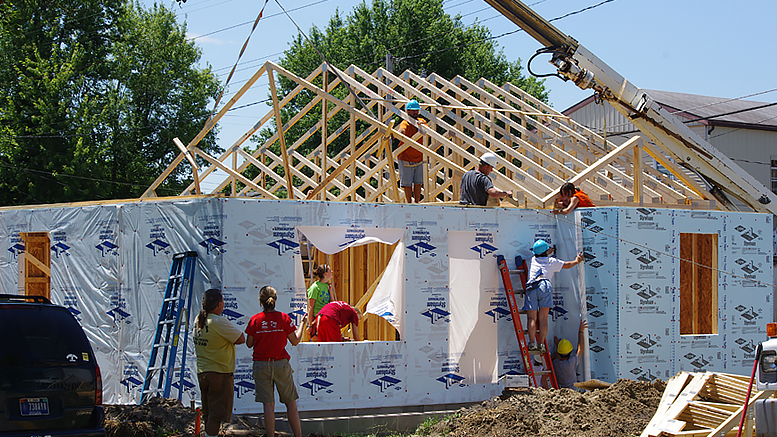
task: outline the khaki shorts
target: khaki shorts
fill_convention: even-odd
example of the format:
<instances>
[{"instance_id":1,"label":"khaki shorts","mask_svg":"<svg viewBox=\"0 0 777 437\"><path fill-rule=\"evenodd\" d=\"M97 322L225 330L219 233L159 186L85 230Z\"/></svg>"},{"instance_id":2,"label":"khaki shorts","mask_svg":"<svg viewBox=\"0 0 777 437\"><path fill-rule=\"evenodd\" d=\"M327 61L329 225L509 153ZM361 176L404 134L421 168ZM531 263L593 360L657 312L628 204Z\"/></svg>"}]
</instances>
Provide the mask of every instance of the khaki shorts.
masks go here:
<instances>
[{"instance_id":1,"label":"khaki shorts","mask_svg":"<svg viewBox=\"0 0 777 437\"><path fill-rule=\"evenodd\" d=\"M293 379L293 371L287 359L276 361L253 361L253 377L255 381L255 401L263 403L272 403L275 401L273 386L277 387L280 400L282 403L287 404L292 402L299 398Z\"/></svg>"},{"instance_id":2,"label":"khaki shorts","mask_svg":"<svg viewBox=\"0 0 777 437\"><path fill-rule=\"evenodd\" d=\"M232 373L202 372L197 375L201 393L202 407L203 417L206 423L215 422L230 422L233 407L234 389L234 378Z\"/></svg>"}]
</instances>

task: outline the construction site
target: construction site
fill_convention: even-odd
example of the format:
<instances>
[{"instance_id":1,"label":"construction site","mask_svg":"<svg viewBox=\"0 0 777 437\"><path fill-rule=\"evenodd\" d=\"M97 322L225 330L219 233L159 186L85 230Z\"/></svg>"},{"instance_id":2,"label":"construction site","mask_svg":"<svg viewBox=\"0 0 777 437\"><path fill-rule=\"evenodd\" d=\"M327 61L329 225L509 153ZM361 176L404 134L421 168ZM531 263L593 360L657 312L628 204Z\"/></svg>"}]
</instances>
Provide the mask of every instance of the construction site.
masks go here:
<instances>
[{"instance_id":1,"label":"construction site","mask_svg":"<svg viewBox=\"0 0 777 437\"><path fill-rule=\"evenodd\" d=\"M290 352L304 433L320 435L412 430L429 417L448 417L424 430L429 435L678 435L689 436L736 435L740 416L773 392L747 387L758 345L767 339L766 323L774 321L773 219L777 196L597 58L543 20L531 21L516 12L517 2L487 2L552 50L554 67L581 88L591 88L642 131L617 145L513 85L412 72L364 71L354 65L342 70L326 63L304 78L267 61L194 138L175 140L180 154L140 199L0 209L0 224L8 249L0 270L1 292L43 295L71 310L88 334L101 368L106 404L115 404L117 421L130 421L123 406L140 404L151 377L151 352L176 254L192 253L191 293L179 335L187 339L204 290L215 287L224 291L225 317L240 329L261 309L257 292L267 284L279 290L277 308L302 324L314 264L332 265L337 297L365 313L358 341L320 343L304 340ZM535 240L547 241L563 261L583 253L585 264L554 274L548 338L576 339L582 321L588 321L578 378L587 393L539 388L548 370L530 364L519 314L529 261ZM272 107L218 157L198 149L198 143L261 77L270 79ZM484 153L495 153L500 160L490 176L495 187L513 194L484 206L460 206L462 175L477 168ZM254 397L251 349L237 347L234 413L249 420L262 412ZM166 375L172 382L170 395L188 406L199 401L193 343L183 341L181 370ZM396 157L410 146L423 154L422 202L406 203ZM596 206L554 215L560 186L568 181L586 193ZM158 197L156 191L181 165L190 167L194 182L177 197ZM249 153L248 140L265 127L276 133ZM296 84L294 91L279 96L274 84L283 78ZM415 99L425 125L408 116L405 106ZM396 130L402 120L419 128L411 138ZM557 430L546 429L543 417L563 417ZM330 145L345 137L349 146L333 155ZM315 135L322 139L311 153L300 150ZM284 124L282 112L303 106ZM749 415L744 429L754 435L753 418ZM216 170L223 178L207 185Z\"/></svg>"}]
</instances>

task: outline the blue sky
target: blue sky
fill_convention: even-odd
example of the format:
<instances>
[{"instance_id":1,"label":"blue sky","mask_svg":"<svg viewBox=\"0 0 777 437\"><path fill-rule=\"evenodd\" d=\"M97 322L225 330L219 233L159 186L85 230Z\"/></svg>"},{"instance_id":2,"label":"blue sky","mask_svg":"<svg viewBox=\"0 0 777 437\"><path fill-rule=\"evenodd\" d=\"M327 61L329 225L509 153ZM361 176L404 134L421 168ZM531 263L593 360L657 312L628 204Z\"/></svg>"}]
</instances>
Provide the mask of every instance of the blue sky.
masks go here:
<instances>
[{"instance_id":1,"label":"blue sky","mask_svg":"<svg viewBox=\"0 0 777 437\"><path fill-rule=\"evenodd\" d=\"M733 3L716 0L614 0L590 10L555 21L554 25L578 41L637 87L729 98L739 97L777 88L777 62L772 54L776 33L772 22L777 14L777 2L770 0L750 0ZM185 4L169 3L188 27L188 33L203 50L202 62L209 64L224 82L264 2L257 0L188 0ZM277 61L298 31L274 0L270 0L242 58L225 99L229 98L266 60ZM313 26L324 28L337 8L346 16L360 0L278 0L305 33ZM517 30L516 26L482 0L445 0L445 11L452 15L460 14L465 25L478 21L489 28L494 36ZM220 144L226 148L269 109L262 104L231 112L221 123ZM527 0L527 4L548 20L598 4L603 0ZM508 59L521 59L524 66L540 45L523 31L496 39ZM545 84L550 90L550 102L557 110L562 110L589 96L592 92L577 89L573 84L549 77ZM268 95L267 80L261 80L237 105L243 105L265 99ZM546 55L536 60L532 68L539 72L551 72ZM777 92L769 92L748 99L767 102L777 101ZM150 0L144 0L146 6L154 3Z\"/></svg>"}]
</instances>

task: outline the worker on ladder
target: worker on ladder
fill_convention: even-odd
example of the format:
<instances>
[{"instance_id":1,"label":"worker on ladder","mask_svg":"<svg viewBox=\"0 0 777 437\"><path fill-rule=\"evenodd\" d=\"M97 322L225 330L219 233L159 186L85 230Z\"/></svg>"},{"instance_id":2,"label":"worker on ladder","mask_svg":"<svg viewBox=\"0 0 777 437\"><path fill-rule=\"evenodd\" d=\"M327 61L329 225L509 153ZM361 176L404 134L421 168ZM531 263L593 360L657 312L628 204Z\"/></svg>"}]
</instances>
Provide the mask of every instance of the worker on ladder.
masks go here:
<instances>
[{"instance_id":1,"label":"worker on ladder","mask_svg":"<svg viewBox=\"0 0 777 437\"><path fill-rule=\"evenodd\" d=\"M554 251L545 240L537 240L532 247L533 254L529 274L530 279L526 286L526 292L523 310L527 312L529 341L528 347L529 351L539 352L545 352L545 341L548 329L548 319L549 311L552 306L552 296L553 292L551 280L553 274L564 269L569 269L583 262L584 258L582 252L578 254L574 261L562 261L552 256ZM537 333L539 324L539 334Z\"/></svg>"}]
</instances>

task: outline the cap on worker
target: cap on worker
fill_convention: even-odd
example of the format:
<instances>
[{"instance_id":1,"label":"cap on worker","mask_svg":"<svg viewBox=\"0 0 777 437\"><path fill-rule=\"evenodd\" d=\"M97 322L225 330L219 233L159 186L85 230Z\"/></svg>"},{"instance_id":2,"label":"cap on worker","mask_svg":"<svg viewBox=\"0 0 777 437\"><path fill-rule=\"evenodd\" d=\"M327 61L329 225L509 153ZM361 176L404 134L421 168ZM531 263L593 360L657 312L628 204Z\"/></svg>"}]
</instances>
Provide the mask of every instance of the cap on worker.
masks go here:
<instances>
[{"instance_id":1,"label":"cap on worker","mask_svg":"<svg viewBox=\"0 0 777 437\"><path fill-rule=\"evenodd\" d=\"M491 166L492 167L496 167L498 163L498 157L494 154L490 152L485 152L480 158L480 162Z\"/></svg>"},{"instance_id":2,"label":"cap on worker","mask_svg":"<svg viewBox=\"0 0 777 437\"><path fill-rule=\"evenodd\" d=\"M535 255L540 255L546 252L550 247L548 243L546 241L542 240L538 240L532 245L532 250Z\"/></svg>"},{"instance_id":3,"label":"cap on worker","mask_svg":"<svg viewBox=\"0 0 777 437\"><path fill-rule=\"evenodd\" d=\"M406 105L405 109L408 110L419 110L421 109L420 105L418 101L414 99L411 99Z\"/></svg>"},{"instance_id":4,"label":"cap on worker","mask_svg":"<svg viewBox=\"0 0 777 437\"><path fill-rule=\"evenodd\" d=\"M558 344L557 352L561 355L565 355L570 353L573 349L572 345L570 341L566 339L562 339Z\"/></svg>"}]
</instances>

